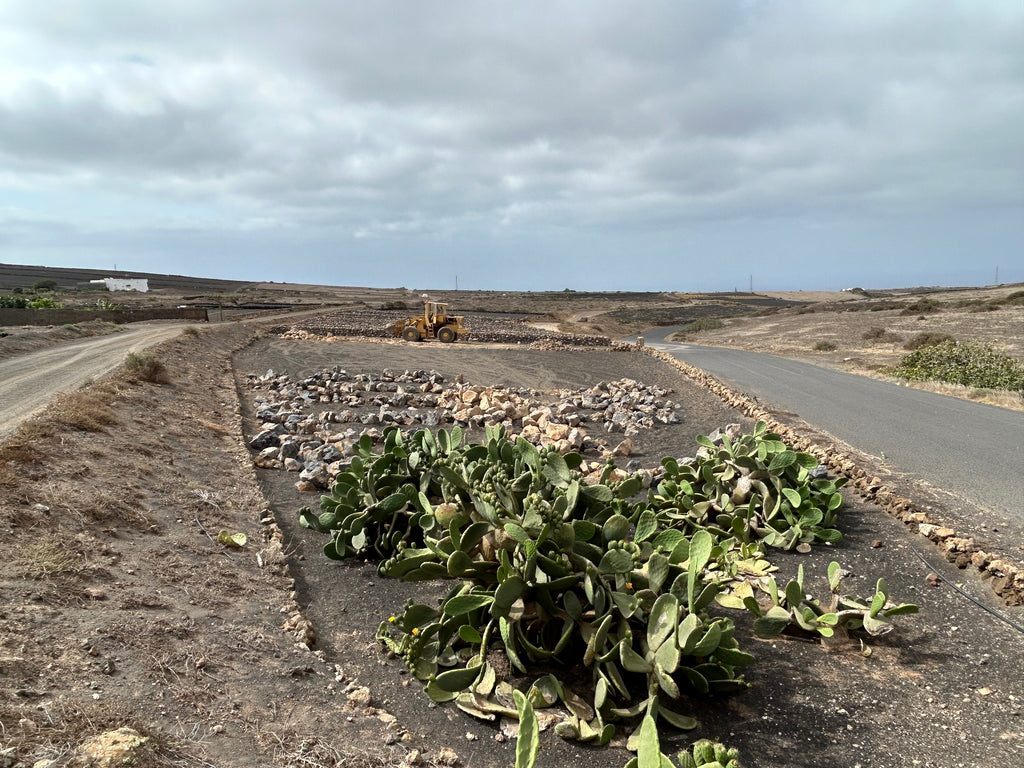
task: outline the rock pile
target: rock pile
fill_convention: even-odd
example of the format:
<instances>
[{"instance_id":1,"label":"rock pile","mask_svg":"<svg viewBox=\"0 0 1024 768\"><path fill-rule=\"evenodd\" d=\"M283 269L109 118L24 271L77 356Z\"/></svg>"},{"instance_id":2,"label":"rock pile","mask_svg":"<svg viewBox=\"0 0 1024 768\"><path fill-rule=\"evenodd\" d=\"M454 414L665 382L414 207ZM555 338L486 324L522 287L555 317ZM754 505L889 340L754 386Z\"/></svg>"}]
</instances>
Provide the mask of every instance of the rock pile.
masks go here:
<instances>
[{"instance_id":1,"label":"rock pile","mask_svg":"<svg viewBox=\"0 0 1024 768\"><path fill-rule=\"evenodd\" d=\"M611 340L604 336L564 333L545 330L529 325L526 318L513 316L469 313L465 315L471 341L490 343L529 344L550 344L552 349L567 346L606 347L611 345ZM411 316L412 311L368 310L342 310L309 318L291 327L283 327L272 329L277 333L288 334L290 338L307 338L311 336L331 336L377 338L386 339L394 338L391 329L396 321Z\"/></svg>"},{"instance_id":2,"label":"rock pile","mask_svg":"<svg viewBox=\"0 0 1024 768\"><path fill-rule=\"evenodd\" d=\"M502 424L510 434L517 434L539 446L554 446L561 452L573 450L591 458L628 457L634 452L632 437L653 426L679 423L675 405L667 396L670 391L628 379L600 383L589 389L544 391L467 384L459 375L451 382L438 372L422 370L351 375L335 365L296 382L287 374L268 371L263 376L249 375L247 382L254 393L260 428L250 440L256 466L298 472L297 489L309 493L329 488L335 476L347 467L361 438L379 439L386 428L418 429L458 426L471 431ZM603 463L594 462L589 471L603 470Z\"/></svg>"}]
</instances>

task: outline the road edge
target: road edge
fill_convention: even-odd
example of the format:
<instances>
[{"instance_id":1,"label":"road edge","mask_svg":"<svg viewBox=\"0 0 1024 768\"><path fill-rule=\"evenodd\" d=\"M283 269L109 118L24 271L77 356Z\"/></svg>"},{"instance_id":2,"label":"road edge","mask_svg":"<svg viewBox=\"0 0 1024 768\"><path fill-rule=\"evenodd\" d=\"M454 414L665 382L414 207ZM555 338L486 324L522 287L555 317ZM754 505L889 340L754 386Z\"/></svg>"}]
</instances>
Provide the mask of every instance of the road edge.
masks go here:
<instances>
[{"instance_id":1,"label":"road edge","mask_svg":"<svg viewBox=\"0 0 1024 768\"><path fill-rule=\"evenodd\" d=\"M748 397L730 388L704 370L676 358L666 352L647 346L638 345L639 351L674 367L704 389L719 397L725 404L756 420L765 422L770 430L778 434L795 449L811 454L832 472L849 479L849 484L863 500L875 503L910 529L935 544L947 560L961 569L972 569L988 582L993 592L1008 606L1024 606L1024 570L997 553L984 551L971 537L963 535L925 512L912 500L901 495L833 446L822 446L781 421L772 413Z\"/></svg>"}]
</instances>

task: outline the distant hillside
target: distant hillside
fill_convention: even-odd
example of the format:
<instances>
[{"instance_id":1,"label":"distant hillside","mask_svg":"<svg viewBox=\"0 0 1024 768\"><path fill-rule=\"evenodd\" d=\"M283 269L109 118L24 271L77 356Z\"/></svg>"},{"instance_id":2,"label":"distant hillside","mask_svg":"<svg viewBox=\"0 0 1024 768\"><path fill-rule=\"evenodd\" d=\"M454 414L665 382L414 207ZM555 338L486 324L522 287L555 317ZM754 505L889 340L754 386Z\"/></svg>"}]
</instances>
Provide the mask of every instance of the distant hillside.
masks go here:
<instances>
[{"instance_id":1,"label":"distant hillside","mask_svg":"<svg viewBox=\"0 0 1024 768\"><path fill-rule=\"evenodd\" d=\"M249 286L249 282L223 280L142 272L86 269L4 264L0 263L0 292L7 292L16 287L29 288L38 281L47 279L54 280L60 288L74 288L91 280L109 277L128 278L148 278L150 290L165 289L178 292L236 292Z\"/></svg>"}]
</instances>

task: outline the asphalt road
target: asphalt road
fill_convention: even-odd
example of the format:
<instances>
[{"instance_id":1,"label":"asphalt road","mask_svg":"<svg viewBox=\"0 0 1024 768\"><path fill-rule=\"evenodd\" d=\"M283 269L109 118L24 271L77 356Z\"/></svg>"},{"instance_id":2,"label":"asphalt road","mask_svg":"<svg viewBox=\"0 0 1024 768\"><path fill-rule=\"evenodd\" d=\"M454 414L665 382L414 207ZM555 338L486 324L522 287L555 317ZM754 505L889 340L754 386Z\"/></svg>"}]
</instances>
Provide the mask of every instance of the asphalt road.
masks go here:
<instances>
[{"instance_id":1,"label":"asphalt road","mask_svg":"<svg viewBox=\"0 0 1024 768\"><path fill-rule=\"evenodd\" d=\"M83 339L0 360L0 438L9 433L23 420L43 408L55 395L75 389L88 378L95 378L111 370L121 363L128 352L137 351L179 334L186 323L141 323L132 325L117 333Z\"/></svg>"},{"instance_id":2,"label":"asphalt road","mask_svg":"<svg viewBox=\"0 0 1024 768\"><path fill-rule=\"evenodd\" d=\"M666 338L678 328L660 328L644 333L645 343L704 370L736 390L754 396L774 410L792 413L861 451L878 457L894 470L957 495L969 504L1024 525L1024 413L918 390L761 353L667 342Z\"/></svg>"}]
</instances>

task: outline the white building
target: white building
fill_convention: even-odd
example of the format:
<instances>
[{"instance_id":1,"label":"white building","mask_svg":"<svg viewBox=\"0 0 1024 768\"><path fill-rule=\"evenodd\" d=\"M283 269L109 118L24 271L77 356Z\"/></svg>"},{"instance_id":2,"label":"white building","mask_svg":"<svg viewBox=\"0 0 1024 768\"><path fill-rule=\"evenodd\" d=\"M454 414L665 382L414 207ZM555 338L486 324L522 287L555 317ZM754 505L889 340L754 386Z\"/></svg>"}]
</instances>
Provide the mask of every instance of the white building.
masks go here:
<instances>
[{"instance_id":1,"label":"white building","mask_svg":"<svg viewBox=\"0 0 1024 768\"><path fill-rule=\"evenodd\" d=\"M99 280L90 280L90 284L104 284L108 291L127 291L148 292L148 279L133 279L111 278L106 278Z\"/></svg>"}]
</instances>

